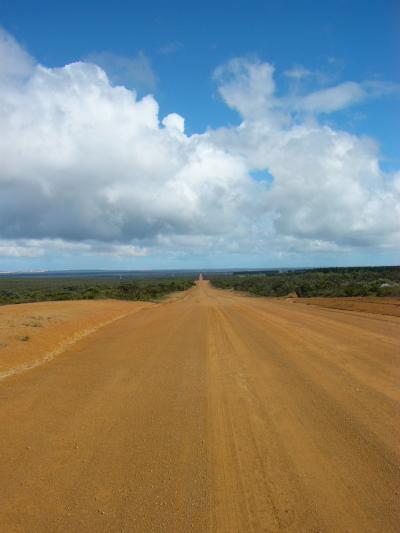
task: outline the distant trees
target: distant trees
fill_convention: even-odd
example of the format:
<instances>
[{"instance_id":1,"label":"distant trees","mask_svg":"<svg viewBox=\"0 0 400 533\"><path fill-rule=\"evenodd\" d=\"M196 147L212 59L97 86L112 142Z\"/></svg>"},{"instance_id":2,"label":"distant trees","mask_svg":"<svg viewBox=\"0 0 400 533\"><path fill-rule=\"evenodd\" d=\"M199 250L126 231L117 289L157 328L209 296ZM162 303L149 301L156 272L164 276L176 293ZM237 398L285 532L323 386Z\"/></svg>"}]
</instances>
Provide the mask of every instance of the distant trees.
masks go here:
<instances>
[{"instance_id":1,"label":"distant trees","mask_svg":"<svg viewBox=\"0 0 400 533\"><path fill-rule=\"evenodd\" d=\"M172 292L185 290L191 287L194 283L192 279L130 279L125 277L123 281L107 278L56 278L46 277L44 278L0 278L0 304L23 303L30 302L60 300L72 300L83 299L87 300L104 299L145 300L145 301L156 300Z\"/></svg>"},{"instance_id":2,"label":"distant trees","mask_svg":"<svg viewBox=\"0 0 400 533\"><path fill-rule=\"evenodd\" d=\"M281 297L293 293L302 298L323 296L327 297L372 296L400 296L400 267L360 267L358 268L343 268L321 269L291 271L282 273L277 271L269 271L252 273L248 272L244 274L240 272L231 275L210 277L212 284L218 288L231 289L248 292L255 295L271 297Z\"/></svg>"}]
</instances>

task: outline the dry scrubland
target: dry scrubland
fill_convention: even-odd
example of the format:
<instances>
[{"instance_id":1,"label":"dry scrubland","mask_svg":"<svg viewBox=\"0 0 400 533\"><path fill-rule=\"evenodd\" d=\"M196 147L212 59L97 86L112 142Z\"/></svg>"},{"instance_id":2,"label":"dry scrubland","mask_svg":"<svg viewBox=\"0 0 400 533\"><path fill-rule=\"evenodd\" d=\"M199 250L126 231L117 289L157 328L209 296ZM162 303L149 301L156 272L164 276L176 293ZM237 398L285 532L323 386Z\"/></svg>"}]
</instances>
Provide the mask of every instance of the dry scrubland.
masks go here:
<instances>
[{"instance_id":1,"label":"dry scrubland","mask_svg":"<svg viewBox=\"0 0 400 533\"><path fill-rule=\"evenodd\" d=\"M197 286L161 303L110 301L53 302L0 307L0 427L0 532L134 531L213 532L285 531L290 532L397 532L400 521L400 423L399 358L400 336L399 299L271 299L248 297L213 288L203 280Z\"/></svg>"}]
</instances>

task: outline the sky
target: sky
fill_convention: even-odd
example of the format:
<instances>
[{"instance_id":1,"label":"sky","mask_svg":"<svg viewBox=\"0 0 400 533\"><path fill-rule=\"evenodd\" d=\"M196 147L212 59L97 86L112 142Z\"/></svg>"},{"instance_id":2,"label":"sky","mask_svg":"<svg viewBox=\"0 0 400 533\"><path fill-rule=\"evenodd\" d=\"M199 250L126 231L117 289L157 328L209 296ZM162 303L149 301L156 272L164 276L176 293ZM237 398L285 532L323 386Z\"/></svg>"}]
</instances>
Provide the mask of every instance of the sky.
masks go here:
<instances>
[{"instance_id":1,"label":"sky","mask_svg":"<svg viewBox=\"0 0 400 533\"><path fill-rule=\"evenodd\" d=\"M0 0L0 271L47 269L86 269L244 268L400 264L400 70L400 4L396 1L278 1L162 2L42 1Z\"/></svg>"}]
</instances>

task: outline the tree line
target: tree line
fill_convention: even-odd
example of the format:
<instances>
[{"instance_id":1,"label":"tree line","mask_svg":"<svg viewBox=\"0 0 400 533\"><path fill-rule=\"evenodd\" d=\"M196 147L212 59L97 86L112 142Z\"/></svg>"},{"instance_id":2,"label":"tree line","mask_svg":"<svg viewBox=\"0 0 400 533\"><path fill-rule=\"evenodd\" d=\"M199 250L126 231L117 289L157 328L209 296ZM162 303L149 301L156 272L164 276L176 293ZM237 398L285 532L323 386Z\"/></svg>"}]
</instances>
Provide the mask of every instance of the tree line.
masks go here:
<instances>
[{"instance_id":1,"label":"tree line","mask_svg":"<svg viewBox=\"0 0 400 533\"><path fill-rule=\"evenodd\" d=\"M121 280L106 278L69 278L51 277L37 278L0 278L0 304L10 304L62 300L85 300L108 299L137 300L146 301L157 300L173 292L185 290L193 286L194 281L190 279L136 279L125 278Z\"/></svg>"},{"instance_id":2,"label":"tree line","mask_svg":"<svg viewBox=\"0 0 400 533\"><path fill-rule=\"evenodd\" d=\"M361 267L341 268L327 268L281 272L277 271L237 272L228 275L208 276L214 286L218 288L242 291L261 296L274 297L281 297L289 295L294 295L298 297L341 297L364 296L400 296L400 267Z\"/></svg>"}]
</instances>

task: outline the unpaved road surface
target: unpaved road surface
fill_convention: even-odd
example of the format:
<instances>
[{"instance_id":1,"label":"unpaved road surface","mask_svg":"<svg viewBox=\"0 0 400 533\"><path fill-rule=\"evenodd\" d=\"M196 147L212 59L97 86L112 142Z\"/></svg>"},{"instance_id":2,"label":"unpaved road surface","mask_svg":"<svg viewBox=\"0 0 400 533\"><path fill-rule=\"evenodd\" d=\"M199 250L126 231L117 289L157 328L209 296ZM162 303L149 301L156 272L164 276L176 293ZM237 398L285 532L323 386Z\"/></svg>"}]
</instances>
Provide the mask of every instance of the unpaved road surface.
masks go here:
<instances>
[{"instance_id":1,"label":"unpaved road surface","mask_svg":"<svg viewBox=\"0 0 400 533\"><path fill-rule=\"evenodd\" d=\"M263 532L399 532L400 464L399 367L400 321L399 317L372 315L245 297L213 289L203 280L197 286L173 301L146 307L85 337L48 363L0 381L0 531L8 532Z\"/></svg>"}]
</instances>

